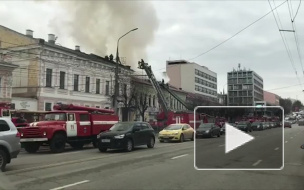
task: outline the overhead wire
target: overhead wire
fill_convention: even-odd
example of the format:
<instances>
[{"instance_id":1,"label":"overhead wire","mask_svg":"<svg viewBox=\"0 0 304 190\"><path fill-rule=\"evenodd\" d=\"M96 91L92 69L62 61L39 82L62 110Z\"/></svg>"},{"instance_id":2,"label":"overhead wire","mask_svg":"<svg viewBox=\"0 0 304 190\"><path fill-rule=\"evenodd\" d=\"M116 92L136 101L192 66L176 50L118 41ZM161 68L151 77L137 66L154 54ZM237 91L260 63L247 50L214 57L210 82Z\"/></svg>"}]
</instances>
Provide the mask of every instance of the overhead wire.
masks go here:
<instances>
[{"instance_id":1,"label":"overhead wire","mask_svg":"<svg viewBox=\"0 0 304 190\"><path fill-rule=\"evenodd\" d=\"M215 49L225 43L233 38L256 23L261 20L268 15L273 12L273 10L277 9L278 8L287 2L289 0L287 0L285 1L267 13L261 17L245 27L227 39L213 47L206 51L190 59L187 60L189 61L195 59L201 56L206 54L214 49Z\"/></svg>"},{"instance_id":2,"label":"overhead wire","mask_svg":"<svg viewBox=\"0 0 304 190\"><path fill-rule=\"evenodd\" d=\"M274 18L278 29L283 42L287 52L289 58L292 66L295 72L295 74L299 82L300 85L301 83L301 88L303 89L301 81L298 75L296 67L295 67L291 52L290 53L290 49L288 45L287 41L283 36L280 30L280 27L278 22L276 18L273 10L274 10L271 5L270 0L268 0L269 5L272 11L270 11L274 14L273 15ZM282 5L281 3L280 5ZM287 1L288 3L288 0Z\"/></svg>"}]
</instances>

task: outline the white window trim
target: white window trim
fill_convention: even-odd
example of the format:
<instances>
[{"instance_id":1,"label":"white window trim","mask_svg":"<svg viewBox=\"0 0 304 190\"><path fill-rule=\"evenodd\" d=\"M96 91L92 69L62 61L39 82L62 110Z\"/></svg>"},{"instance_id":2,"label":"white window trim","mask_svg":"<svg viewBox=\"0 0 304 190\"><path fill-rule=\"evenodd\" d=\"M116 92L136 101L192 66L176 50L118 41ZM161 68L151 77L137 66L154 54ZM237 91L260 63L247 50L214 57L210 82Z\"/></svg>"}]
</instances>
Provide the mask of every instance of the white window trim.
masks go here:
<instances>
[{"instance_id":1,"label":"white window trim","mask_svg":"<svg viewBox=\"0 0 304 190\"><path fill-rule=\"evenodd\" d=\"M73 92L74 90L74 75L78 75L78 92L82 91L81 90L81 74L78 72L73 72L72 79L72 84L73 84L71 89L72 89Z\"/></svg>"},{"instance_id":2,"label":"white window trim","mask_svg":"<svg viewBox=\"0 0 304 190\"><path fill-rule=\"evenodd\" d=\"M53 110L54 103L49 101L44 101L44 109L42 110L46 111L46 103L51 103L51 110Z\"/></svg>"},{"instance_id":3,"label":"white window trim","mask_svg":"<svg viewBox=\"0 0 304 190\"><path fill-rule=\"evenodd\" d=\"M68 88L67 84L68 74L66 70L59 69L58 82L58 88L61 89L60 86L60 72L64 72L65 73L64 84L64 88L61 90L67 90Z\"/></svg>"}]
</instances>

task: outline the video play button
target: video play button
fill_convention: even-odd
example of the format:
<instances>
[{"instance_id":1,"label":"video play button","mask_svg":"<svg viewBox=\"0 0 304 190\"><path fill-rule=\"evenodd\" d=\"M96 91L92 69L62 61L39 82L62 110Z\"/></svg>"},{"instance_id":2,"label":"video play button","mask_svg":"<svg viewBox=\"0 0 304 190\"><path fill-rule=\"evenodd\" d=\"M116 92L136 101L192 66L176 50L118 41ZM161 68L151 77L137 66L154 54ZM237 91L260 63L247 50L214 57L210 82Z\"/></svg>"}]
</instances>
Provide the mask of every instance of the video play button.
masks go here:
<instances>
[{"instance_id":1,"label":"video play button","mask_svg":"<svg viewBox=\"0 0 304 190\"><path fill-rule=\"evenodd\" d=\"M226 135L225 138L225 153L228 153L233 150L243 145L248 142L252 141L254 138L253 136L249 135L246 133L226 123L225 126Z\"/></svg>"}]
</instances>

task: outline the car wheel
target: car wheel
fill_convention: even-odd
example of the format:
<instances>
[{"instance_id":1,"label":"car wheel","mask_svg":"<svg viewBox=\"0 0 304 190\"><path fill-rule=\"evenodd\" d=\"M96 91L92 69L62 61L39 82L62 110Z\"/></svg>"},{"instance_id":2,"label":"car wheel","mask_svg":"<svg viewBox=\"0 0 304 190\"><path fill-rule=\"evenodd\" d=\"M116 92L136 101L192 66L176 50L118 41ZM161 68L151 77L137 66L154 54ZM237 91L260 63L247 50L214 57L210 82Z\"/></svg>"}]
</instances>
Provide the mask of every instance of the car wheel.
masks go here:
<instances>
[{"instance_id":1,"label":"car wheel","mask_svg":"<svg viewBox=\"0 0 304 190\"><path fill-rule=\"evenodd\" d=\"M8 156L6 152L2 150L0 150L0 170L3 172L5 172L5 168L7 163L7 160Z\"/></svg>"},{"instance_id":2,"label":"car wheel","mask_svg":"<svg viewBox=\"0 0 304 190\"><path fill-rule=\"evenodd\" d=\"M54 153L59 153L63 152L65 148L66 138L63 134L56 134L51 141L50 146L51 151Z\"/></svg>"},{"instance_id":3,"label":"car wheel","mask_svg":"<svg viewBox=\"0 0 304 190\"><path fill-rule=\"evenodd\" d=\"M217 136L218 137L220 137L221 133L220 135L220 131Z\"/></svg>"},{"instance_id":4,"label":"car wheel","mask_svg":"<svg viewBox=\"0 0 304 190\"><path fill-rule=\"evenodd\" d=\"M98 147L99 151L102 152L106 152L107 150L107 148L99 146Z\"/></svg>"},{"instance_id":5,"label":"car wheel","mask_svg":"<svg viewBox=\"0 0 304 190\"><path fill-rule=\"evenodd\" d=\"M184 142L184 135L182 133L180 136L180 142Z\"/></svg>"},{"instance_id":6,"label":"car wheel","mask_svg":"<svg viewBox=\"0 0 304 190\"><path fill-rule=\"evenodd\" d=\"M24 143L24 149L29 153L35 153L39 150L40 146L38 143Z\"/></svg>"},{"instance_id":7,"label":"car wheel","mask_svg":"<svg viewBox=\"0 0 304 190\"><path fill-rule=\"evenodd\" d=\"M154 148L155 143L155 139L152 137L150 137L148 144L147 142L147 147L150 148Z\"/></svg>"},{"instance_id":8,"label":"car wheel","mask_svg":"<svg viewBox=\"0 0 304 190\"><path fill-rule=\"evenodd\" d=\"M131 152L133 149L133 143L131 139L128 139L126 145L125 149L127 152Z\"/></svg>"},{"instance_id":9,"label":"car wheel","mask_svg":"<svg viewBox=\"0 0 304 190\"><path fill-rule=\"evenodd\" d=\"M189 140L194 141L194 134L193 132L191 139Z\"/></svg>"}]
</instances>

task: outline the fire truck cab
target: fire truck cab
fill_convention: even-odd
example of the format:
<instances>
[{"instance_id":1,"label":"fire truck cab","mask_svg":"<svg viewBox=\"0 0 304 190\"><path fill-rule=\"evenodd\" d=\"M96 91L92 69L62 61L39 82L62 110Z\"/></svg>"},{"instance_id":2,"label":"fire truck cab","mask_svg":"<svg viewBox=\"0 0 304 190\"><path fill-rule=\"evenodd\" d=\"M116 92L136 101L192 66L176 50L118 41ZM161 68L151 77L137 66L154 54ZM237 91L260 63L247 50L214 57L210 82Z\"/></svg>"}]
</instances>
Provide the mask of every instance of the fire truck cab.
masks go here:
<instances>
[{"instance_id":1,"label":"fire truck cab","mask_svg":"<svg viewBox=\"0 0 304 190\"><path fill-rule=\"evenodd\" d=\"M119 117L115 115L113 110L85 107L81 106L58 104L53 107L54 111L47 112L44 117L43 121L35 122L31 123L26 127L20 129L21 137L21 142L27 152L32 153L37 152L41 145L45 145L50 146L51 151L54 153L59 153L64 151L66 143L75 148L82 148L86 144L92 143L96 148L96 138L99 133L107 130L119 121Z\"/></svg>"}]
</instances>

